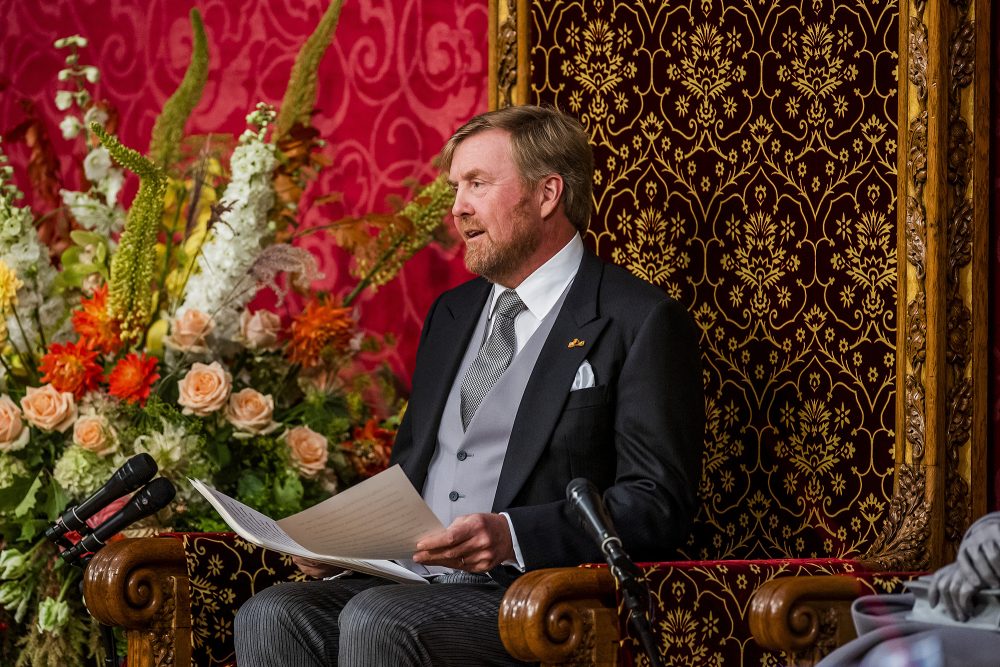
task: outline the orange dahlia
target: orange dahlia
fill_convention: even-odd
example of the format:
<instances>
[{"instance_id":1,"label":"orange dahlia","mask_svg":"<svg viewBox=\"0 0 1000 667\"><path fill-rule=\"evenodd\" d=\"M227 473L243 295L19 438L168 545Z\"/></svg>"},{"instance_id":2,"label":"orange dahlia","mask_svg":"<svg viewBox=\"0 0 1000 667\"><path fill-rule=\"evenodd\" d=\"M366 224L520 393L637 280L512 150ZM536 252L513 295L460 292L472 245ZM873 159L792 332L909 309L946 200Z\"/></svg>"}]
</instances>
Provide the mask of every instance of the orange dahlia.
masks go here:
<instances>
[{"instance_id":1,"label":"orange dahlia","mask_svg":"<svg viewBox=\"0 0 1000 667\"><path fill-rule=\"evenodd\" d=\"M156 357L150 357L144 354L130 353L119 361L109 375L109 393L130 403L137 403L144 405L149 396L151 387L160 377L156 370L158 361Z\"/></svg>"},{"instance_id":2,"label":"orange dahlia","mask_svg":"<svg viewBox=\"0 0 1000 667\"><path fill-rule=\"evenodd\" d=\"M289 359L305 368L309 368L319 365L321 361L346 350L350 344L355 325L349 308L339 308L320 300L311 300L301 313L294 318L291 325L287 352Z\"/></svg>"},{"instance_id":3,"label":"orange dahlia","mask_svg":"<svg viewBox=\"0 0 1000 667\"><path fill-rule=\"evenodd\" d=\"M361 478L368 478L387 468L389 463L392 447L395 437L395 432L380 427L376 419L370 418L363 427L355 427L353 433L353 440L342 443L341 448L345 452L355 471Z\"/></svg>"},{"instance_id":4,"label":"orange dahlia","mask_svg":"<svg viewBox=\"0 0 1000 667\"><path fill-rule=\"evenodd\" d=\"M104 369L95 361L99 353L80 343L54 343L49 346L48 351L41 359L38 369L44 374L40 381L50 383L60 392L71 392L77 400L89 391L97 389Z\"/></svg>"},{"instance_id":5,"label":"orange dahlia","mask_svg":"<svg viewBox=\"0 0 1000 667\"><path fill-rule=\"evenodd\" d=\"M81 309L74 311L72 315L72 324L75 331L79 334L82 343L105 354L113 354L121 348L122 344L118 322L108 312L107 304L108 288L106 284L95 291L91 299L81 298Z\"/></svg>"}]
</instances>

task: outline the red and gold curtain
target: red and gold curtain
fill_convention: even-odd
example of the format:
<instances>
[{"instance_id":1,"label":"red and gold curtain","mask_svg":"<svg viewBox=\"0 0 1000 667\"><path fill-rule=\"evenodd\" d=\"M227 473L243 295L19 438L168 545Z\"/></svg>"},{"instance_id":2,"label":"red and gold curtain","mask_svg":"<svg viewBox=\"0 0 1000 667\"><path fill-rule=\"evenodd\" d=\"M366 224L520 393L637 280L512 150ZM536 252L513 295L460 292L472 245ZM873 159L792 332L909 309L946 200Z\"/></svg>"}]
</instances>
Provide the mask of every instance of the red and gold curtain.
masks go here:
<instances>
[{"instance_id":1,"label":"red and gold curtain","mask_svg":"<svg viewBox=\"0 0 1000 667\"><path fill-rule=\"evenodd\" d=\"M59 173L66 187L77 187L82 146L63 140L57 127L62 115L52 102L65 53L52 48L55 39L77 33L91 40L81 60L102 70L97 96L108 100L120 114L119 135L124 142L144 152L157 114L184 74L191 53L190 7L198 7L204 18L210 51L210 72L205 92L188 125L187 133L240 133L245 126L245 117L258 101L280 104L295 55L326 9L327 0L276 3L265 0L135 0L32 2L0 1L0 134L5 134L32 116L39 118L59 158ZM332 164L305 195L303 222L311 227L345 216L390 210L386 197L407 193L403 183L409 179L429 180L436 174L429 162L452 131L468 117L487 108L487 0L348 0L344 4L336 36L321 65L318 110L314 123L326 141ZM423 317L436 294L468 277L456 249L431 248L421 252L394 283L361 300L362 325L371 331L395 334L399 345L385 353L393 367L407 383ZM317 256L327 277L318 287L338 291L353 286L345 268L348 260L322 233L302 238L301 243ZM30 191L26 171L28 147L4 141L22 191ZM342 192L343 202L314 207L309 205L318 195ZM37 212L48 210L53 204L28 195Z\"/></svg>"}]
</instances>

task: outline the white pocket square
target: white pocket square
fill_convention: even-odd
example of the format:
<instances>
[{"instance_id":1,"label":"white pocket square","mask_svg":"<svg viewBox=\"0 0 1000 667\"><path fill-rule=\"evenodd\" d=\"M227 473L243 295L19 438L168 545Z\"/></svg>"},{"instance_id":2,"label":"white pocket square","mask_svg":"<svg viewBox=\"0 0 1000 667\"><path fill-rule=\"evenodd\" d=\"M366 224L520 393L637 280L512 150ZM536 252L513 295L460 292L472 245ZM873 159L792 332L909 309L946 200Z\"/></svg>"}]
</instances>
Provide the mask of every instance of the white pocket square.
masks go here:
<instances>
[{"instance_id":1,"label":"white pocket square","mask_svg":"<svg viewBox=\"0 0 1000 667\"><path fill-rule=\"evenodd\" d=\"M592 387L596 385L596 379L592 368L588 361L584 360L577 370L571 389L573 391Z\"/></svg>"}]
</instances>

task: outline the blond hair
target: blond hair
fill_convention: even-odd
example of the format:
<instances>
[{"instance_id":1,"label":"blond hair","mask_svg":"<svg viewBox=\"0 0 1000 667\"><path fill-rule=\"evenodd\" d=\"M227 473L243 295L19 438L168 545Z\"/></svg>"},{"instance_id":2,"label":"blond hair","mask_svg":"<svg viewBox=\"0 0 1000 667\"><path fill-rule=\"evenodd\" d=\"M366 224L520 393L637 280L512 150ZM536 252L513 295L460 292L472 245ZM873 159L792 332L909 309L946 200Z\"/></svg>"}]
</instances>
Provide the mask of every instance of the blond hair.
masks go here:
<instances>
[{"instance_id":1,"label":"blond hair","mask_svg":"<svg viewBox=\"0 0 1000 667\"><path fill-rule=\"evenodd\" d=\"M579 232L583 233L588 227L592 209L593 155L587 136L577 120L552 108L525 105L508 107L475 116L456 131L448 141L440 154L443 171L449 171L456 148L467 138L488 130L498 129L509 133L513 160L523 182L530 188L540 182L545 176L556 173L563 177L563 208L568 219Z\"/></svg>"}]
</instances>

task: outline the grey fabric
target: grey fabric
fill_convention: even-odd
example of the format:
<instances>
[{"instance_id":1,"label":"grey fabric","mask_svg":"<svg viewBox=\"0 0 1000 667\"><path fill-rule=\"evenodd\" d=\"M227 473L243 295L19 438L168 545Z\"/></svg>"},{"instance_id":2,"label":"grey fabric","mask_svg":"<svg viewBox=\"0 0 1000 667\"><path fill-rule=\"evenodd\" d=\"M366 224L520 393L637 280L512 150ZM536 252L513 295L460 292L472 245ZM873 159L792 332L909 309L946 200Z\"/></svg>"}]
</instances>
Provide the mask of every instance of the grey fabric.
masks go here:
<instances>
[{"instance_id":1,"label":"grey fabric","mask_svg":"<svg viewBox=\"0 0 1000 667\"><path fill-rule=\"evenodd\" d=\"M974 595L980 590L1000 587L1000 511L983 516L969 527L963 538L954 562L939 569L932 575L928 598L931 603L939 602L949 616L965 622L973 612Z\"/></svg>"},{"instance_id":2,"label":"grey fabric","mask_svg":"<svg viewBox=\"0 0 1000 667\"><path fill-rule=\"evenodd\" d=\"M970 628L935 625L907 620L905 616L912 609L913 596L909 594L869 596L856 599L852 607L852 615L860 637L836 650L818 663L817 667L995 667L1000 663L1000 633Z\"/></svg>"},{"instance_id":3,"label":"grey fabric","mask_svg":"<svg viewBox=\"0 0 1000 667\"><path fill-rule=\"evenodd\" d=\"M495 310L493 329L486 343L479 352L464 376L461 393L462 398L461 407L463 428L467 428L482 400L511 363L517 346L513 319L526 308L515 290L507 289L499 296Z\"/></svg>"},{"instance_id":4,"label":"grey fabric","mask_svg":"<svg viewBox=\"0 0 1000 667\"><path fill-rule=\"evenodd\" d=\"M523 664L510 657L502 647L496 620L504 589L482 576L462 572L442 577L429 585L399 585L368 577L352 577L326 581L278 584L257 594L244 604L237 615L234 635L238 667L431 667Z\"/></svg>"},{"instance_id":5,"label":"grey fabric","mask_svg":"<svg viewBox=\"0 0 1000 667\"><path fill-rule=\"evenodd\" d=\"M852 615L859 637L829 655L816 667L832 667L841 665L938 667L943 666L993 667L1000 664L1000 631L911 620L906 617L913 610L915 597L911 594L868 596L857 599L852 606ZM1000 513L992 513L980 518L966 532L960 545L957 561L945 566L934 573L928 600L937 602L953 617L964 621L973 609L974 593L1000 582L997 575L1000 570ZM935 601L935 586L940 594Z\"/></svg>"},{"instance_id":6,"label":"grey fabric","mask_svg":"<svg viewBox=\"0 0 1000 667\"><path fill-rule=\"evenodd\" d=\"M491 511L513 425L513 421L543 345L546 341L566 296L565 290L530 338L516 355L513 361L486 396L467 430L462 429L460 410L460 392L457 384L448 395L438 432L438 445L430 461L421 496L445 526L461 515ZM471 359L477 351L479 336L473 336L463 363ZM480 324L484 337L487 323L484 319Z\"/></svg>"}]
</instances>

